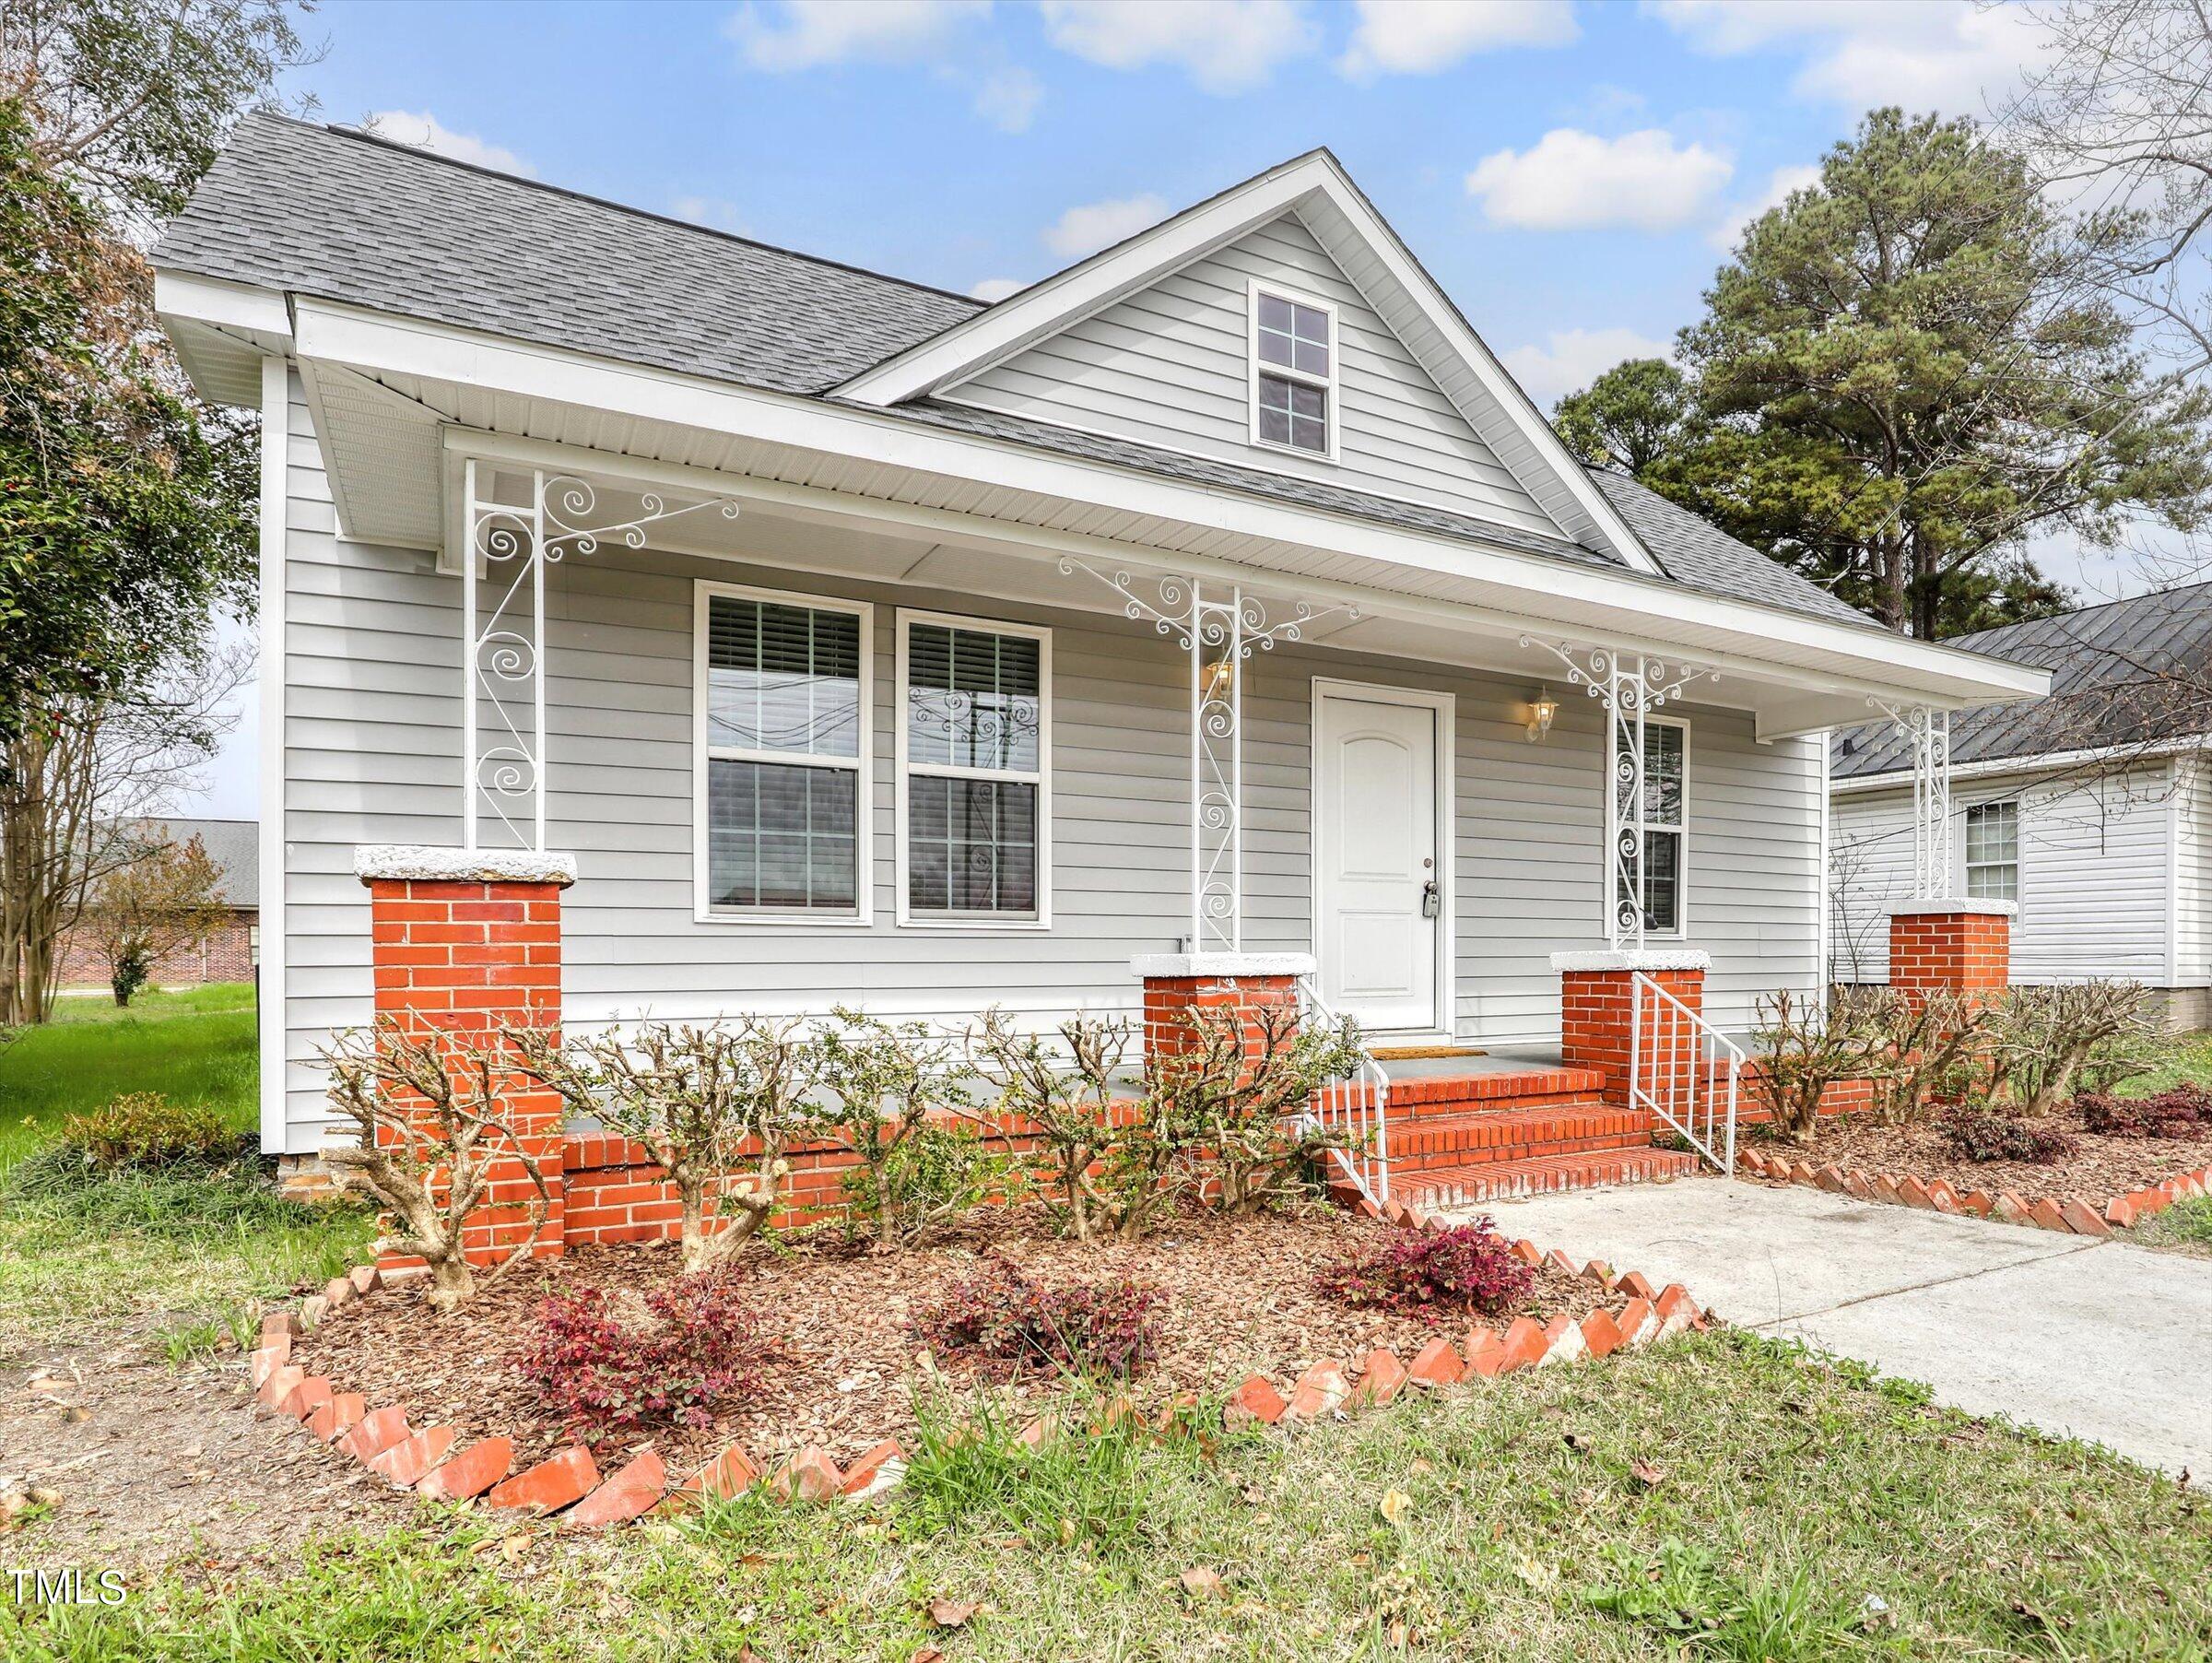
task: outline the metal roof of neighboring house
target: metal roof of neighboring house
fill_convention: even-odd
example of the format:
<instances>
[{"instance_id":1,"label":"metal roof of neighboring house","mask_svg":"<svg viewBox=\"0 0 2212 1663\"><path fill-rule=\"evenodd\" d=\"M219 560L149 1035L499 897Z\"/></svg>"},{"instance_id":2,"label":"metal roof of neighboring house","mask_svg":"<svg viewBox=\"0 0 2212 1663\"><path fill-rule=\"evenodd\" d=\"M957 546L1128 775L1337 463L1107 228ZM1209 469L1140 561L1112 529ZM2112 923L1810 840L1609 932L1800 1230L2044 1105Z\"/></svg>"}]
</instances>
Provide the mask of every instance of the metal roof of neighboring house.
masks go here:
<instances>
[{"instance_id":1,"label":"metal roof of neighboring house","mask_svg":"<svg viewBox=\"0 0 2212 1663\"><path fill-rule=\"evenodd\" d=\"M163 268L293 292L776 392L816 396L982 310L977 301L528 181L363 134L263 112L246 117L155 249ZM1588 548L1451 512L925 398L882 413L1385 524L1610 568L1621 562ZM1704 593L1877 628L1831 595L1620 475L1593 469L1606 495L1677 584Z\"/></svg>"},{"instance_id":2,"label":"metal roof of neighboring house","mask_svg":"<svg viewBox=\"0 0 2212 1663\"><path fill-rule=\"evenodd\" d=\"M1949 639L1944 644L2046 669L2053 678L2048 700L2010 702L1953 715L1951 722L1952 765L2148 744L2212 731L2212 582L2109 603ZM1909 770L1911 758L1903 738L1885 721L1838 733L1831 745L1831 774L1837 778L1863 777Z\"/></svg>"},{"instance_id":3,"label":"metal roof of neighboring house","mask_svg":"<svg viewBox=\"0 0 2212 1663\"><path fill-rule=\"evenodd\" d=\"M147 818L129 823L135 834L181 844L197 835L206 854L221 874L221 888L224 903L233 910L258 911L258 822L252 820Z\"/></svg>"}]
</instances>

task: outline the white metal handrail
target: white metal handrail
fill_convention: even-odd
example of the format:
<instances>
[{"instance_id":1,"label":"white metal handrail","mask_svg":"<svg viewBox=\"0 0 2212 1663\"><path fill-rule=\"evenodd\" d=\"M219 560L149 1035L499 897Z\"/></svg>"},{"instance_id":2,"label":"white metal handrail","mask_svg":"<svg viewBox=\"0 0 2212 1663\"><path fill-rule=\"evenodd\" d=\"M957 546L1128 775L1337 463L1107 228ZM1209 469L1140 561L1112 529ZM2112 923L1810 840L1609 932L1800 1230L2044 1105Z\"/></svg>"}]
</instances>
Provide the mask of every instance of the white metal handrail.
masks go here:
<instances>
[{"instance_id":1,"label":"white metal handrail","mask_svg":"<svg viewBox=\"0 0 2212 1663\"><path fill-rule=\"evenodd\" d=\"M1388 1074L1361 1040L1359 1063L1350 1073L1316 1090L1300 1119L1323 1130L1344 1133L1344 1147L1331 1149L1327 1154L1365 1200L1379 1211L1389 1200L1389 1162L1387 1138ZM1299 978L1302 1007L1301 1020L1310 1024L1341 1029L1343 1020L1328 1007L1313 976Z\"/></svg>"},{"instance_id":2,"label":"white metal handrail","mask_svg":"<svg viewBox=\"0 0 2212 1663\"><path fill-rule=\"evenodd\" d=\"M1635 972L1631 983L1630 1096L1631 1107L1646 1110L1673 1129L1725 1175L1733 1172L1740 1071L1747 1058L1744 1050L1682 1000L1642 972ZM1724 1087L1714 1083L1724 1067Z\"/></svg>"}]
</instances>

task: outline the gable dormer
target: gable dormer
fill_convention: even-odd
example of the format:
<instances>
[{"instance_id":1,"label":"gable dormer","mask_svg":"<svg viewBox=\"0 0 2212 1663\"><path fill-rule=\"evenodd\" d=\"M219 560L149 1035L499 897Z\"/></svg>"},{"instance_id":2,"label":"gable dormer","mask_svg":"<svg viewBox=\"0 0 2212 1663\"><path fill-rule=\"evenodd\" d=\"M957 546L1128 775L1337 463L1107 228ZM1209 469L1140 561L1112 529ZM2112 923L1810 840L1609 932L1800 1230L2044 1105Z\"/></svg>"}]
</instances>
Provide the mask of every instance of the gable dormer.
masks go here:
<instances>
[{"instance_id":1,"label":"gable dormer","mask_svg":"<svg viewBox=\"0 0 2212 1663\"><path fill-rule=\"evenodd\" d=\"M936 395L940 398L1468 514L1553 537L1563 533L1459 412L1293 212Z\"/></svg>"},{"instance_id":2,"label":"gable dormer","mask_svg":"<svg viewBox=\"0 0 2212 1663\"><path fill-rule=\"evenodd\" d=\"M1484 344L1325 151L1276 168L1053 277L865 372L837 390L846 399L886 406L931 397L1491 522L1503 528L1573 540L1648 573L1659 564Z\"/></svg>"}]
</instances>

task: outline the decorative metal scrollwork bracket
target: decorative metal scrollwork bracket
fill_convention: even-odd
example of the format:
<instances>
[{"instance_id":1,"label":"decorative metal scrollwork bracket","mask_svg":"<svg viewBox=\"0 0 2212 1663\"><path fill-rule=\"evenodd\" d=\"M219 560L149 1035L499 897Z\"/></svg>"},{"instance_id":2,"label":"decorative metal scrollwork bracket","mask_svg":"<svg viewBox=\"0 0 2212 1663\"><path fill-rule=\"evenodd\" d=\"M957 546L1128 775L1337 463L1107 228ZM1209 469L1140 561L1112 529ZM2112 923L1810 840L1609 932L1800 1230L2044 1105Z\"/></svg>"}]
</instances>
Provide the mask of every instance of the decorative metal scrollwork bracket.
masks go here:
<instances>
[{"instance_id":1,"label":"decorative metal scrollwork bracket","mask_svg":"<svg viewBox=\"0 0 2212 1663\"><path fill-rule=\"evenodd\" d=\"M463 560L465 848L477 849L486 822L497 827L502 845L542 851L546 844L546 681L544 661L546 568L570 554L591 555L608 543L633 549L646 546L647 528L710 511L735 520L741 510L734 500L712 498L671 506L657 491L641 493L639 512L618 521L594 525L597 489L583 478L531 470L529 501L515 504L482 495L478 485L492 470L471 458L465 465L466 556Z\"/></svg>"},{"instance_id":2,"label":"decorative metal scrollwork bracket","mask_svg":"<svg viewBox=\"0 0 2212 1663\"><path fill-rule=\"evenodd\" d=\"M1333 615L1358 619L1357 606L1293 603L1288 615L1271 622L1265 605L1232 584L1225 599L1210 596L1201 581L1170 573L1155 580L1148 598L1127 571L1104 572L1071 555L1058 562L1064 575L1081 571L1113 592L1129 619L1149 622L1189 654L1191 667L1191 942L1195 950L1241 951L1241 665L1253 653L1302 639L1305 627Z\"/></svg>"},{"instance_id":3,"label":"decorative metal scrollwork bracket","mask_svg":"<svg viewBox=\"0 0 2212 1663\"><path fill-rule=\"evenodd\" d=\"M1951 798L1949 712L1927 706L1897 707L1871 695L1866 702L1888 717L1907 742L1912 757L1914 800L1914 900L1945 899L1952 893L1954 875L1950 835Z\"/></svg>"}]
</instances>

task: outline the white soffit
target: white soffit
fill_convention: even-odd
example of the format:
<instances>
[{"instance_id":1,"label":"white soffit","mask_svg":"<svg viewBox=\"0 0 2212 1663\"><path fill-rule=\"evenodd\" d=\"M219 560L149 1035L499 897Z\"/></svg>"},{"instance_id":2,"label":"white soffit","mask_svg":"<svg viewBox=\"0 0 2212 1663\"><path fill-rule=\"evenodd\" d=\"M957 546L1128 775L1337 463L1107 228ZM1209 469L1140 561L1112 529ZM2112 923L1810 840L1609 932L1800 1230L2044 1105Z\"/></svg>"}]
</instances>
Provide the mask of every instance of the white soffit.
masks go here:
<instances>
[{"instance_id":1,"label":"white soffit","mask_svg":"<svg viewBox=\"0 0 2212 1663\"><path fill-rule=\"evenodd\" d=\"M1575 537L1589 539L1649 575L1664 570L1548 427L1539 411L1333 158L1324 149L1292 159L1089 258L859 375L837 390L843 397L885 407L947 389L1147 287L1289 212L1295 212L1479 436L1552 519Z\"/></svg>"}]
</instances>

